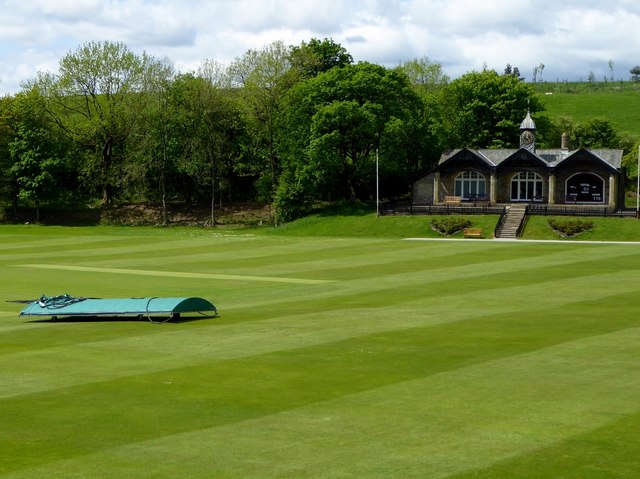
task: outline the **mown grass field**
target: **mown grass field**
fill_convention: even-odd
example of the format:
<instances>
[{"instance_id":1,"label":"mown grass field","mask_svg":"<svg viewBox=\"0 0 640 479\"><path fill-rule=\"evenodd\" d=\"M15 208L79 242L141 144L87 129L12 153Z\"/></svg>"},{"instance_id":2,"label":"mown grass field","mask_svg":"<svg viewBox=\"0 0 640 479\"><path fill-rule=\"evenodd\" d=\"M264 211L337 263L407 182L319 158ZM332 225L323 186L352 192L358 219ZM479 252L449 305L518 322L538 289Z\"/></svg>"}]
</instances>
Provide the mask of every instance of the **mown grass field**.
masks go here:
<instances>
[{"instance_id":1,"label":"mown grass field","mask_svg":"<svg viewBox=\"0 0 640 479\"><path fill-rule=\"evenodd\" d=\"M519 478L630 478L640 469L640 316L640 245L484 241L407 241L401 237L427 235L426 218L393 218L399 223L380 223L375 236L367 236L356 217L324 219L268 233L226 232L198 229L0 226L0 478L178 478ZM6 300L35 298L44 293L105 297L160 296L202 296L217 304L221 317L156 325L143 321L32 321L16 316L22 306Z\"/></svg>"}]
</instances>

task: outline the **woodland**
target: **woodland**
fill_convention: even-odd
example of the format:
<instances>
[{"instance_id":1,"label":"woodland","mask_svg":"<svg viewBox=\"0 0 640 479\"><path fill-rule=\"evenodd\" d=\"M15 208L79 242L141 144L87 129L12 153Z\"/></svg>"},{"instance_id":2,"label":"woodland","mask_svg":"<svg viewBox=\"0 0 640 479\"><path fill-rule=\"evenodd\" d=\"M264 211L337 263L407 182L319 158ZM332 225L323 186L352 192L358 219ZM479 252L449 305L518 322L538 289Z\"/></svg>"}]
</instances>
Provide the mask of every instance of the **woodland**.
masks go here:
<instances>
[{"instance_id":1,"label":"woodland","mask_svg":"<svg viewBox=\"0 0 640 479\"><path fill-rule=\"evenodd\" d=\"M278 225L306 215L319 203L366 203L375 198L377 182L381 200L407 199L416 176L432 168L443 150L458 147L506 148L517 147L520 122L529 110L536 119L539 147L559 147L562 132L570 132L572 147L625 148L630 179L635 178L636 138L618 132L608 118L592 118L579 123L569 118L536 117L545 107L534 84L525 82L509 64L502 73L492 70L472 71L453 80L443 73L442 65L423 56L391 68L365 62L355 62L349 52L331 39L313 39L290 47L279 41L248 51L226 66L212 59L203 60L195 71L179 72L170 59L135 53L120 42L88 42L60 58L58 72L42 72L22 86L21 92L0 98L0 215L9 222L20 208L110 207L121 204L160 204L163 225L171 222L169 205L206 207L215 226L217 210L224 205L245 202L268 206L271 220Z\"/></svg>"}]
</instances>

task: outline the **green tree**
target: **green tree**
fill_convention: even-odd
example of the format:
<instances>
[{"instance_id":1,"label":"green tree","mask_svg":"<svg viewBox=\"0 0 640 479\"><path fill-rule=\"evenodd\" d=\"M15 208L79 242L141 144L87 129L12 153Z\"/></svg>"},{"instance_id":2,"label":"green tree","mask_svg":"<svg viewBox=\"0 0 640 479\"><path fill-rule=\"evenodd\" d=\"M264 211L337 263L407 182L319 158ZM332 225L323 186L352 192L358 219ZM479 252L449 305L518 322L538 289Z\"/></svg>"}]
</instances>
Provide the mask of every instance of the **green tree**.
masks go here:
<instances>
[{"instance_id":1,"label":"green tree","mask_svg":"<svg viewBox=\"0 0 640 479\"><path fill-rule=\"evenodd\" d=\"M520 72L518 67L512 67L511 64L507 63L504 70L503 75L508 75L513 76L517 78L521 81L524 81L524 77L521 76Z\"/></svg>"},{"instance_id":2,"label":"green tree","mask_svg":"<svg viewBox=\"0 0 640 479\"><path fill-rule=\"evenodd\" d=\"M204 110L201 104L202 91L205 87L203 80L190 73L177 75L169 90L167 112L169 119L169 137L166 141L169 155L175 168L174 176L179 180L179 186L185 201L189 204L199 196L197 192L208 169L207 147L205 143L201 132Z\"/></svg>"},{"instance_id":3,"label":"green tree","mask_svg":"<svg viewBox=\"0 0 640 479\"><path fill-rule=\"evenodd\" d=\"M416 160L404 162L410 166L408 176L413 178L419 172L423 172L433 166L439 157L443 148L442 139L434 134L435 130L435 125L440 124L443 113L443 95L451 79L443 71L441 64L434 62L427 57L423 57L408 61L400 65L398 69L407 76L413 87L420 97L422 102L419 115L412 124L415 128L414 134L407 136L408 132L406 128L402 128L394 135L387 135L385 140L387 144L382 147L381 151L389 151L389 141L396 145L396 154L405 155ZM401 177L396 175L399 190L402 182ZM389 178L386 178L385 186L392 184ZM389 175L393 175L394 171L388 171ZM406 194L406 183L404 187Z\"/></svg>"},{"instance_id":4,"label":"green tree","mask_svg":"<svg viewBox=\"0 0 640 479\"><path fill-rule=\"evenodd\" d=\"M25 203L33 202L36 209L36 223L40 222L40 207L42 202L58 200L73 190L70 162L66 156L67 146L64 141L64 136L46 113L44 99L36 89L18 95L14 101L15 129L15 135L9 146L13 163L9 171L14 178L18 186L18 199Z\"/></svg>"},{"instance_id":5,"label":"green tree","mask_svg":"<svg viewBox=\"0 0 640 479\"><path fill-rule=\"evenodd\" d=\"M592 149L607 148L621 148L621 138L610 121L605 118L594 118L574 126L570 133L571 142L572 148L588 148Z\"/></svg>"},{"instance_id":6,"label":"green tree","mask_svg":"<svg viewBox=\"0 0 640 479\"><path fill-rule=\"evenodd\" d=\"M514 75L500 75L491 69L485 71L468 73L450 83L445 89L442 101L442 121L440 134L445 147L450 148L462 147L497 148L510 148L517 147L519 143L519 126L528 109L533 113L542 110L542 105L532 85L522 82Z\"/></svg>"},{"instance_id":7,"label":"green tree","mask_svg":"<svg viewBox=\"0 0 640 479\"><path fill-rule=\"evenodd\" d=\"M67 133L79 144L88 149L89 160L84 173L87 179L95 181L101 191L103 203L112 203L117 188L124 187L122 180L126 178L124 166L128 155L132 155L139 143L138 138L143 135L142 128L145 124L145 114L154 94L150 89L155 72L164 67L157 60L145 53L138 55L129 50L122 42L88 42L63 57L60 61L58 74L43 74L38 77L35 84L50 101L49 112Z\"/></svg>"},{"instance_id":8,"label":"green tree","mask_svg":"<svg viewBox=\"0 0 640 479\"><path fill-rule=\"evenodd\" d=\"M278 40L258 50L250 50L234 61L230 68L230 72L234 86L239 87L245 108L246 124L253 142L247 146L245 169L263 178L261 184L271 184L271 192L273 193L281 167L278 139L278 132L280 125L284 98L288 91L300 78L300 73L291 68L291 49Z\"/></svg>"},{"instance_id":9,"label":"green tree","mask_svg":"<svg viewBox=\"0 0 640 479\"><path fill-rule=\"evenodd\" d=\"M536 138L536 143L539 148L558 148L562 143L562 135L565 133L570 134L573 130L575 126L574 121L568 117L560 117L551 119L543 115L535 119L537 131Z\"/></svg>"},{"instance_id":10,"label":"green tree","mask_svg":"<svg viewBox=\"0 0 640 479\"><path fill-rule=\"evenodd\" d=\"M167 225L169 221L167 201L168 191L167 176L176 163L170 153L170 141L173 133L172 122L172 113L169 108L168 96L173 81L176 75L173 65L166 59L163 68L158 68L150 81L151 90L155 93L155 101L150 103L147 116L148 126L148 134L144 137L147 144L144 149L147 161L142 163L146 164L145 172L154 176L157 180L157 187L162 207L162 224Z\"/></svg>"},{"instance_id":11,"label":"green tree","mask_svg":"<svg viewBox=\"0 0 640 479\"><path fill-rule=\"evenodd\" d=\"M202 81L197 99L202 111L202 119L199 131L202 138L202 142L206 147L206 155L208 166L208 179L210 190L211 225L216 225L215 203L216 195L216 183L221 204L223 184L230 188L230 176L234 170L235 163L240 155L240 138L244 135L245 125L240 113L237 97L229 88L231 81L228 71L220 64L212 61L205 61L200 67L198 76Z\"/></svg>"},{"instance_id":12,"label":"green tree","mask_svg":"<svg viewBox=\"0 0 640 479\"><path fill-rule=\"evenodd\" d=\"M218 73L204 67L197 75L192 73L178 75L169 89L167 96L167 128L165 141L167 157L172 159L166 163L174 166L175 172L183 179L182 188L186 193L185 200L190 203L193 195L201 191L209 197L211 206L211 225L216 224L215 205L216 194L220 195L219 186L233 168L240 144L238 139L244 130L244 125L236 102L231 92L220 84Z\"/></svg>"},{"instance_id":13,"label":"green tree","mask_svg":"<svg viewBox=\"0 0 640 479\"><path fill-rule=\"evenodd\" d=\"M427 91L428 92L438 91L448 84L450 79L443 71L441 63L431 61L428 57L421 57L402 63L399 67L407 76L412 84L421 92Z\"/></svg>"},{"instance_id":14,"label":"green tree","mask_svg":"<svg viewBox=\"0 0 640 479\"><path fill-rule=\"evenodd\" d=\"M638 162L640 151L640 141L636 138L629 138L624 140L628 148L625 149L626 153L623 158L622 163L626 173L627 178L635 181L630 185L635 190L637 186L638 171Z\"/></svg>"},{"instance_id":15,"label":"green tree","mask_svg":"<svg viewBox=\"0 0 640 479\"><path fill-rule=\"evenodd\" d=\"M290 92L287 122L284 131L288 131L287 146L287 168L305 181L287 181L292 185L308 187L309 183L315 185L316 191L325 197L361 201L372 197L375 177L375 150L384 145L389 148L379 154L381 166L384 171L399 171L405 173L412 169L406 162L415 162L418 158L405 156L403 152L419 130L419 119L423 105L404 73L368 63L361 63L340 68L335 68L299 84ZM404 140L395 142L399 137Z\"/></svg>"},{"instance_id":16,"label":"green tree","mask_svg":"<svg viewBox=\"0 0 640 479\"><path fill-rule=\"evenodd\" d=\"M290 60L292 68L298 70L303 78L312 78L335 67L343 67L353 63L353 58L344 47L330 39L321 40L313 38L308 42L303 42L298 46L292 46L290 53Z\"/></svg>"},{"instance_id":17,"label":"green tree","mask_svg":"<svg viewBox=\"0 0 640 479\"><path fill-rule=\"evenodd\" d=\"M17 186L14 179L10 173L10 169L13 163L10 152L9 145L14 137L14 127L15 123L13 111L14 97L8 96L4 96L0 98L0 208L5 203L11 203L15 210L17 206Z\"/></svg>"},{"instance_id":18,"label":"green tree","mask_svg":"<svg viewBox=\"0 0 640 479\"><path fill-rule=\"evenodd\" d=\"M631 79L632 81L636 82L640 82L640 66L638 65L636 66L635 66L630 69Z\"/></svg>"}]
</instances>

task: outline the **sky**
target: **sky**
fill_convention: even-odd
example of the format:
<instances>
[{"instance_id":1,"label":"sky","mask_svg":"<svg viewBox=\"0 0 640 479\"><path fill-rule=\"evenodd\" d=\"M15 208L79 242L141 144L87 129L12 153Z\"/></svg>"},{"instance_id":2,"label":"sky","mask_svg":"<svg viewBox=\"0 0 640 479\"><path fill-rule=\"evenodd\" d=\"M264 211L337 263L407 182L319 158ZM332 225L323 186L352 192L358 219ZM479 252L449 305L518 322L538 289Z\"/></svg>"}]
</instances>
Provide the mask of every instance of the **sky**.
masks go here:
<instances>
[{"instance_id":1,"label":"sky","mask_svg":"<svg viewBox=\"0 0 640 479\"><path fill-rule=\"evenodd\" d=\"M180 72L194 71L205 58L228 64L250 49L259 49L275 41L296 45L314 38L330 38L344 47L357 62L365 61L391 67L412 59L425 57L442 65L444 72L451 78L487 68L502 72L507 64L517 67L528 82L532 80L534 68L544 65L536 79L546 81L587 80L591 74L598 82L608 78L629 80L629 68L640 64L640 3L636 0L282 0L0 0L0 95L18 93L22 83L36 77L37 72L57 73L60 59L89 41L117 41L125 43L132 51L170 59Z\"/></svg>"}]
</instances>

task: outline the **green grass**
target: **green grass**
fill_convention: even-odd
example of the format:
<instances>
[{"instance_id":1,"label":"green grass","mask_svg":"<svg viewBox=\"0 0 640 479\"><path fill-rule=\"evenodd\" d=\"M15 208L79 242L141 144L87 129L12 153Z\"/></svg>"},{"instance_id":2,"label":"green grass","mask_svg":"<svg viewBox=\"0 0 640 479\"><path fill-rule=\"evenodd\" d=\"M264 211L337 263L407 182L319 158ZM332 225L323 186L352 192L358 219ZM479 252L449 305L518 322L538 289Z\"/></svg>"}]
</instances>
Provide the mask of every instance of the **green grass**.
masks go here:
<instances>
[{"instance_id":1,"label":"green grass","mask_svg":"<svg viewBox=\"0 0 640 479\"><path fill-rule=\"evenodd\" d=\"M640 245L634 244L539 243L486 241L405 241L405 236L432 236L428 217L379 218L366 214L332 218L317 216L278 229L239 232L198 229L0 226L0 478L136 477L249 478L480 478L633 478L639 467L637 430L640 425L640 327L638 312ZM102 297L157 296L203 296L220 308L220 318L153 325L144 321L30 321L16 316L22 305L5 301L62 293ZM233 280L180 277L181 272L237 275ZM255 277L324 280L314 284L255 281ZM492 228L495 217L474 217L477 226ZM85 271L55 270L56 265L89 268ZM126 274L131 269L146 271L145 275ZM50 269L34 269L26 265L47 265Z\"/></svg>"},{"instance_id":2,"label":"green grass","mask_svg":"<svg viewBox=\"0 0 640 479\"><path fill-rule=\"evenodd\" d=\"M306 237L314 236L323 237L341 237L347 235L354 237L401 238L417 237L426 238L444 238L444 236L431 228L431 222L440 216L388 216L376 217L374 213L363 212L359 214L346 214L331 216L313 215L274 229L260 230L260 234L271 236ZM563 238L552 230L548 225L548 221L551 217L530 215L522 238L532 240L603 241L616 241L631 242L640 241L640 222L634 218L600 217L583 218L595 223L593 228L572 238ZM462 217L470 220L473 227L482 228L485 238L491 238L499 217L495 215L462 215ZM461 231L449 237L454 239L463 238L463 232Z\"/></svg>"},{"instance_id":3,"label":"green grass","mask_svg":"<svg viewBox=\"0 0 640 479\"><path fill-rule=\"evenodd\" d=\"M356 215L350 214L340 214L331 216L319 215L312 215L272 230L267 230L269 234L293 236L328 236L375 237L398 238L415 237L441 238L444 236L431 228L432 220L439 217L435 216L385 216L377 217L372 213L364 212ZM460 215L471 221L473 227L483 228L490 237L499 218L497 215ZM463 233L459 232L450 236L454 238L461 238Z\"/></svg>"},{"instance_id":4,"label":"green grass","mask_svg":"<svg viewBox=\"0 0 640 479\"><path fill-rule=\"evenodd\" d=\"M592 221L595 226L591 229L571 238L562 238L548 226L548 221L551 217L539 216L530 216L529 218L522 239L529 239L555 240L562 239L569 241L612 241L633 242L640 241L640 221L634 218L596 217L582 218L585 220ZM567 217L563 219L581 219L574 217ZM561 219L564 217L556 217Z\"/></svg>"},{"instance_id":5,"label":"green grass","mask_svg":"<svg viewBox=\"0 0 640 479\"><path fill-rule=\"evenodd\" d=\"M540 114L552 118L568 117L577 122L582 122L596 118L607 118L619 132L636 138L640 137L640 117L635 113L640 107L640 90L637 84L626 83L622 86L614 83L607 86L600 84L589 89L584 86L580 87L574 85L556 84L552 83L537 87L546 110ZM546 92L553 94L544 94Z\"/></svg>"}]
</instances>

